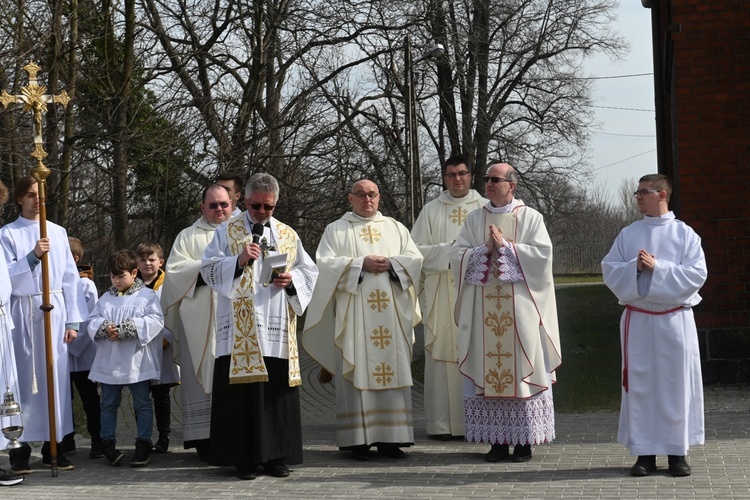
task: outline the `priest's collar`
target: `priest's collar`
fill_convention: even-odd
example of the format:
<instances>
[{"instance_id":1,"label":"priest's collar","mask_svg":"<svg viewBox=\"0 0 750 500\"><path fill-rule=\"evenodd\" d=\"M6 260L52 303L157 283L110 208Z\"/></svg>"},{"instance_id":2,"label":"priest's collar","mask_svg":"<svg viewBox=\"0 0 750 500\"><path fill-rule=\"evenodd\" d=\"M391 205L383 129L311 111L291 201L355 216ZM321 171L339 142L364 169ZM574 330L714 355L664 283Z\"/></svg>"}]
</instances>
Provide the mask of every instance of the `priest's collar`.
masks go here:
<instances>
[{"instance_id":1,"label":"priest's collar","mask_svg":"<svg viewBox=\"0 0 750 500\"><path fill-rule=\"evenodd\" d=\"M352 211L349 211L345 217L350 220L353 220L365 222L371 221L382 218L382 215L380 211L378 211L370 217L365 217L358 215Z\"/></svg>"},{"instance_id":2,"label":"priest's collar","mask_svg":"<svg viewBox=\"0 0 750 500\"><path fill-rule=\"evenodd\" d=\"M250 215L249 211L246 211L245 214L250 227L252 227L258 221L254 221ZM270 228L271 226L270 221L271 223L271 218L270 218L264 223L263 224L264 226Z\"/></svg>"},{"instance_id":3,"label":"priest's collar","mask_svg":"<svg viewBox=\"0 0 750 500\"><path fill-rule=\"evenodd\" d=\"M519 206L524 203L520 200L519 200L514 197L510 203L506 205L498 207L494 206L491 201L487 206L488 212L498 214L504 213L508 213L512 211Z\"/></svg>"}]
</instances>

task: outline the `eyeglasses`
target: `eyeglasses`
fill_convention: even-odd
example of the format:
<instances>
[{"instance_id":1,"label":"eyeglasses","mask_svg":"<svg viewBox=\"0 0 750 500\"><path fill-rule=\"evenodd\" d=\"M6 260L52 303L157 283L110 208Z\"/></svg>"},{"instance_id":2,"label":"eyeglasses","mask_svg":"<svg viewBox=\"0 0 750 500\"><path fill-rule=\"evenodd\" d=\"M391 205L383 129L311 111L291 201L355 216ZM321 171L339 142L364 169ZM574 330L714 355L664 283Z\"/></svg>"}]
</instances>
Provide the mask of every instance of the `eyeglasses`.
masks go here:
<instances>
[{"instance_id":1,"label":"eyeglasses","mask_svg":"<svg viewBox=\"0 0 750 500\"><path fill-rule=\"evenodd\" d=\"M220 207L223 209L228 207L229 206L229 202L215 202L213 203L209 203L208 205L209 209L214 210L215 210Z\"/></svg>"},{"instance_id":2,"label":"eyeglasses","mask_svg":"<svg viewBox=\"0 0 750 500\"><path fill-rule=\"evenodd\" d=\"M350 193L361 200L368 199L372 200L378 197L380 193L366 192L362 192L358 193Z\"/></svg>"},{"instance_id":3,"label":"eyeglasses","mask_svg":"<svg viewBox=\"0 0 750 500\"><path fill-rule=\"evenodd\" d=\"M489 176L485 176L483 179L485 183L490 182L494 184L496 184L502 182L514 182L512 180L500 177Z\"/></svg>"},{"instance_id":4,"label":"eyeglasses","mask_svg":"<svg viewBox=\"0 0 750 500\"><path fill-rule=\"evenodd\" d=\"M250 203L249 206L254 210L260 210L262 206L262 208L266 211L270 211L269 212L275 209L275 205L266 204L260 203Z\"/></svg>"},{"instance_id":5,"label":"eyeglasses","mask_svg":"<svg viewBox=\"0 0 750 500\"><path fill-rule=\"evenodd\" d=\"M636 190L633 194L634 197L644 196L648 194L655 193L659 193L660 191L659 190L651 189L642 189L640 190Z\"/></svg>"},{"instance_id":6,"label":"eyeglasses","mask_svg":"<svg viewBox=\"0 0 750 500\"><path fill-rule=\"evenodd\" d=\"M468 171L461 171L459 172L455 172L447 173L446 172L445 177L451 179L455 179L460 177L464 177L470 174Z\"/></svg>"}]
</instances>

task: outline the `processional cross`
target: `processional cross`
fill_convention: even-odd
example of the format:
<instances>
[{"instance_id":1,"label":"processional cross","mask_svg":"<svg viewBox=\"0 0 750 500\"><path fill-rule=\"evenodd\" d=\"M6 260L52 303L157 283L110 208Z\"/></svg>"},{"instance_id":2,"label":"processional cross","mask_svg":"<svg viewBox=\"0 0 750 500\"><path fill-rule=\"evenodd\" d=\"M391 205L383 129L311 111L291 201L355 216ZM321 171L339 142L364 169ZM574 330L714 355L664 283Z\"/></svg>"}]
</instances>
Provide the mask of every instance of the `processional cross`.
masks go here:
<instances>
[{"instance_id":1,"label":"processional cross","mask_svg":"<svg viewBox=\"0 0 750 500\"><path fill-rule=\"evenodd\" d=\"M38 182L40 238L47 238L46 217L46 179L51 172L43 163L43 159L48 156L43 147L42 124L43 116L47 111L47 104L62 104L65 108L71 100L67 92L63 91L56 95L46 94L46 86L38 84L37 74L41 69L37 64L31 62L22 68L29 74L29 84L21 88L21 94L13 95L4 90L0 94L0 102L5 110L10 104L23 104L23 113L30 111L33 112L34 150L30 155L37 160L36 166L32 169L31 174ZM42 304L40 308L43 312L45 331L47 385L50 435L50 451L53 477L57 477L58 473L57 462L57 448L55 422L54 367L52 345L51 318L50 312L53 308L50 298L49 271L48 256L46 252L41 258L42 272Z\"/></svg>"}]
</instances>

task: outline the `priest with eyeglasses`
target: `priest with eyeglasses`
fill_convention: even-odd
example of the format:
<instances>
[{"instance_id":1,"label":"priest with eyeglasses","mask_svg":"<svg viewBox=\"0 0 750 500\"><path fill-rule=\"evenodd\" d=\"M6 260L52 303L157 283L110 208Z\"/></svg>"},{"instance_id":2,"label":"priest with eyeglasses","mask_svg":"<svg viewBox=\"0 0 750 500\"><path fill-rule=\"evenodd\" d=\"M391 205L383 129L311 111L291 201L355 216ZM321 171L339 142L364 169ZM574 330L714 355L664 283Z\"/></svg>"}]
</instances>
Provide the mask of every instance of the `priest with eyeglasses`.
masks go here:
<instances>
[{"instance_id":1,"label":"priest with eyeglasses","mask_svg":"<svg viewBox=\"0 0 750 500\"><path fill-rule=\"evenodd\" d=\"M469 214L449 254L451 267L458 289L455 315L459 330L458 353L459 370L464 375L465 439L469 442L486 443L492 445L484 458L489 462L526 462L532 459L532 445L551 442L555 436L555 419L552 393L555 371L562 363L552 269L552 244L541 214L513 196L519 179L517 171L508 163L494 163L484 176L486 196L491 202Z\"/></svg>"},{"instance_id":2,"label":"priest with eyeglasses","mask_svg":"<svg viewBox=\"0 0 750 500\"><path fill-rule=\"evenodd\" d=\"M272 216L279 198L279 185L274 177L264 172L250 176L245 188L246 211L217 228L213 239L202 254L201 277L218 294L216 344L209 453L209 465L235 466L239 479L254 480L261 465L267 474L277 477L290 476L288 465L303 463L299 387L302 383L297 342L297 317L303 314L309 303L318 275L317 267L305 250L299 237L292 228ZM278 272L267 277L262 276L266 262L277 261Z\"/></svg>"}]
</instances>

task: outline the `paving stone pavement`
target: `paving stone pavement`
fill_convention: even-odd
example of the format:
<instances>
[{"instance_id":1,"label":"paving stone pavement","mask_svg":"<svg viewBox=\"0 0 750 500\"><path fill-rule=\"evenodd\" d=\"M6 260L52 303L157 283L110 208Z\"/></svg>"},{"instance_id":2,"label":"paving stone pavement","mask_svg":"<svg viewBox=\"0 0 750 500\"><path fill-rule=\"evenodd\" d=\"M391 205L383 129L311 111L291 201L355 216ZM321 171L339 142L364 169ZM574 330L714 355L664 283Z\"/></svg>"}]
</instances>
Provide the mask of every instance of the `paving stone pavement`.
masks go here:
<instances>
[{"instance_id":1,"label":"paving stone pavement","mask_svg":"<svg viewBox=\"0 0 750 500\"><path fill-rule=\"evenodd\" d=\"M750 386L706 387L706 446L692 448L689 458L694 475L684 478L672 478L663 462L656 473L646 478L631 478L628 471L634 460L616 440L617 413L557 414L557 438L552 444L534 447L532 462L487 464L482 457L489 447L457 441L430 441L425 432L422 386L413 387L416 445L407 450L407 459L397 460L377 457L366 463L354 461L335 447L333 386L318 384L316 363L303 355L302 362L304 381L302 393L304 464L293 467L291 477L281 479L261 474L254 482L235 479L232 468L209 467L200 461L193 450L183 450L180 420L179 389L175 390L171 450L165 455L152 455L152 464L141 469L127 466L133 451L135 431L129 396L126 390L118 430L119 446L126 454L121 467L111 467L102 459L88 459L88 440L78 436L79 451L70 457L77 469L51 477L51 471L41 468L40 443L35 446L31 466L33 471L22 484L0 489L0 499L66 499L155 498L168 499L259 498L340 499L487 498L502 496L515 499L568 498L584 499L605 498L750 499ZM8 469L7 452L0 453L0 467Z\"/></svg>"}]
</instances>

